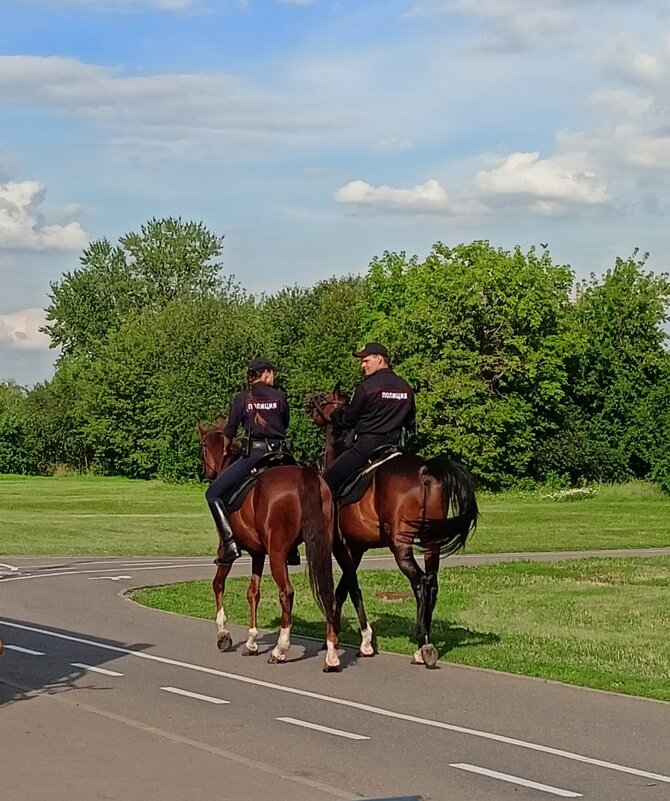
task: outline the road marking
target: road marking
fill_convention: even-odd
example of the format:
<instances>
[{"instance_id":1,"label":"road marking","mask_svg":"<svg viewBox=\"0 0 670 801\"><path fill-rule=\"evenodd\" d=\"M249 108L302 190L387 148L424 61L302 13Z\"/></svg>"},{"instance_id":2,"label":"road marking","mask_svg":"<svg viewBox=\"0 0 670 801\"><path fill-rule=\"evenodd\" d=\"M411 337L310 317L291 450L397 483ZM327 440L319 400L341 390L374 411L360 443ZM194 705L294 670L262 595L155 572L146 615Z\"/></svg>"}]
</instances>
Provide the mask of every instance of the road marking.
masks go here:
<instances>
[{"instance_id":1,"label":"road marking","mask_svg":"<svg viewBox=\"0 0 670 801\"><path fill-rule=\"evenodd\" d=\"M230 701L205 695L189 691L174 687L161 687L162 690L175 694L209 702L215 704L229 704Z\"/></svg>"},{"instance_id":2,"label":"road marking","mask_svg":"<svg viewBox=\"0 0 670 801\"><path fill-rule=\"evenodd\" d=\"M450 765L452 767L519 785L564 797L582 797L582 794L570 791L518 777L496 771L465 763L454 763Z\"/></svg>"},{"instance_id":3,"label":"road marking","mask_svg":"<svg viewBox=\"0 0 670 801\"><path fill-rule=\"evenodd\" d=\"M3 568L8 570L11 572L18 572L19 568L15 566L8 564L4 563L0 563L0 568Z\"/></svg>"},{"instance_id":4,"label":"road marking","mask_svg":"<svg viewBox=\"0 0 670 801\"><path fill-rule=\"evenodd\" d=\"M46 653L14 645L4 644L5 649L10 650L21 653L36 656L44 656Z\"/></svg>"},{"instance_id":5,"label":"road marking","mask_svg":"<svg viewBox=\"0 0 670 801\"><path fill-rule=\"evenodd\" d=\"M463 734L565 758L575 761L670 784L670 776L651 772L543 745L506 736L406 714L340 698L277 684L245 676L185 662L88 639L76 637L26 625L0 620L0 625L95 647L144 659L212 675L251 685L334 704L385 717Z\"/></svg>"},{"instance_id":6,"label":"road marking","mask_svg":"<svg viewBox=\"0 0 670 801\"><path fill-rule=\"evenodd\" d=\"M116 581L132 579L132 576L124 575L120 575L118 576L97 576L89 577L88 580L107 580Z\"/></svg>"},{"instance_id":7,"label":"road marking","mask_svg":"<svg viewBox=\"0 0 670 801\"><path fill-rule=\"evenodd\" d=\"M369 740L369 737L312 723L289 717L280 717L276 720L283 722L310 729L354 740Z\"/></svg>"},{"instance_id":8,"label":"road marking","mask_svg":"<svg viewBox=\"0 0 670 801\"><path fill-rule=\"evenodd\" d=\"M14 581L36 579L46 579L61 576L111 572L120 569L118 567L111 569L79 570L74 570L55 572L34 574L19 576L11 576L7 578L0 577L2 584ZM141 566L134 569L139 570L149 570L182 569L200 567L200 564L189 564L148 566Z\"/></svg>"},{"instance_id":9,"label":"road marking","mask_svg":"<svg viewBox=\"0 0 670 801\"><path fill-rule=\"evenodd\" d=\"M95 666L92 666L84 663L80 663L69 663L74 667L102 674L113 677L121 677L125 674L119 672L106 669Z\"/></svg>"}]
</instances>

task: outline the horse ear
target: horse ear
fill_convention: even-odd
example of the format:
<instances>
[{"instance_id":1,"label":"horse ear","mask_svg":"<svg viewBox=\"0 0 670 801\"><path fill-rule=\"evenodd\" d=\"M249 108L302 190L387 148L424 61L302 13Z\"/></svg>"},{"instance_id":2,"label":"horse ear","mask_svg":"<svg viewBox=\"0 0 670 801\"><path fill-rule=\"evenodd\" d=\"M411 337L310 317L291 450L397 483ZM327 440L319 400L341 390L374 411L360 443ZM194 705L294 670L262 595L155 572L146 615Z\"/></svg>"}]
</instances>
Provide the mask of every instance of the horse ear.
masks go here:
<instances>
[{"instance_id":1,"label":"horse ear","mask_svg":"<svg viewBox=\"0 0 670 801\"><path fill-rule=\"evenodd\" d=\"M332 396L334 400L341 400L342 398L341 386L341 382L339 381L338 381L333 390Z\"/></svg>"},{"instance_id":2,"label":"horse ear","mask_svg":"<svg viewBox=\"0 0 670 801\"><path fill-rule=\"evenodd\" d=\"M202 441L207 437L207 432L199 423L196 428L197 430L198 435L201 441Z\"/></svg>"}]
</instances>

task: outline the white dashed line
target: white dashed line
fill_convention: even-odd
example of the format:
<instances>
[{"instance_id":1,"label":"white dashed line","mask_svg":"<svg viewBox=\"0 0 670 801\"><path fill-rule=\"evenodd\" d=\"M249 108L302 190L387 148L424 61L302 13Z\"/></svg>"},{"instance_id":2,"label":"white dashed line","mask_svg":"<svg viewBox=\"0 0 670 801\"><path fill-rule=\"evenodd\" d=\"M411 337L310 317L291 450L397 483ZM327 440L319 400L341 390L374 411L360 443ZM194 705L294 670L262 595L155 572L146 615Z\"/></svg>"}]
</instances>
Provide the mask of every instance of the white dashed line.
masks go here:
<instances>
[{"instance_id":1,"label":"white dashed line","mask_svg":"<svg viewBox=\"0 0 670 801\"><path fill-rule=\"evenodd\" d=\"M29 655L38 656L45 656L45 653L27 648L22 647L14 645L5 644L4 646L6 650L9 650Z\"/></svg>"},{"instance_id":2,"label":"white dashed line","mask_svg":"<svg viewBox=\"0 0 670 801\"><path fill-rule=\"evenodd\" d=\"M282 685L220 670L96 641L58 633L36 627L0 620L0 626L14 628L64 640L100 648L108 651L130 655L143 659L186 669L276 691L338 705L380 716L462 734L568 759L574 761L670 784L670 775L660 774L591 757L577 753L507 736L398 712L346 699Z\"/></svg>"},{"instance_id":3,"label":"white dashed line","mask_svg":"<svg viewBox=\"0 0 670 801\"><path fill-rule=\"evenodd\" d=\"M369 737L312 723L289 717L280 717L276 720L283 722L309 729L354 740L369 740Z\"/></svg>"},{"instance_id":4,"label":"white dashed line","mask_svg":"<svg viewBox=\"0 0 670 801\"><path fill-rule=\"evenodd\" d=\"M220 705L230 703L230 701L205 695L189 691L174 687L161 687L162 690L175 694Z\"/></svg>"},{"instance_id":5,"label":"white dashed line","mask_svg":"<svg viewBox=\"0 0 670 801\"><path fill-rule=\"evenodd\" d=\"M538 790L558 796L571 798L582 797L582 794L571 791L532 781L523 778L465 763L454 763L449 766L452 767L500 780Z\"/></svg>"},{"instance_id":6,"label":"white dashed line","mask_svg":"<svg viewBox=\"0 0 670 801\"><path fill-rule=\"evenodd\" d=\"M113 677L121 677L125 674L119 672L106 669L82 663L69 663L74 667L93 672Z\"/></svg>"}]
</instances>

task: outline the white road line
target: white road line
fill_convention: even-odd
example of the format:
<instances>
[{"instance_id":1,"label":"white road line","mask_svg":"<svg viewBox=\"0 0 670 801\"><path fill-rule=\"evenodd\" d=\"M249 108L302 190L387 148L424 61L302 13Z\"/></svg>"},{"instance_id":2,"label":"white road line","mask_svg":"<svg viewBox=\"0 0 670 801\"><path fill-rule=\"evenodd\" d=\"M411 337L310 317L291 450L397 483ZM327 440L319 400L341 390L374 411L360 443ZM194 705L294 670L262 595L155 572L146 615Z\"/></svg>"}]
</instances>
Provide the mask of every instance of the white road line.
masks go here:
<instances>
[{"instance_id":1,"label":"white road line","mask_svg":"<svg viewBox=\"0 0 670 801\"><path fill-rule=\"evenodd\" d=\"M559 796L573 798L578 797L582 797L582 794L570 791L518 777L496 771L465 763L454 763L449 766L452 767L519 785L538 790Z\"/></svg>"},{"instance_id":2,"label":"white road line","mask_svg":"<svg viewBox=\"0 0 670 801\"><path fill-rule=\"evenodd\" d=\"M18 572L19 568L16 566L11 565L6 563L0 563L0 568L3 568L8 570L11 572Z\"/></svg>"},{"instance_id":3,"label":"white road line","mask_svg":"<svg viewBox=\"0 0 670 801\"><path fill-rule=\"evenodd\" d=\"M27 648L22 647L14 645L5 644L4 646L6 650L9 650L25 654L36 656L45 656L45 653Z\"/></svg>"},{"instance_id":4,"label":"white road line","mask_svg":"<svg viewBox=\"0 0 670 801\"><path fill-rule=\"evenodd\" d=\"M354 740L369 740L369 737L349 732L304 721L290 717L278 717L276 720L305 728L318 731Z\"/></svg>"},{"instance_id":5,"label":"white road line","mask_svg":"<svg viewBox=\"0 0 670 801\"><path fill-rule=\"evenodd\" d=\"M162 690L175 694L204 701L215 704L229 704L230 701L205 695L189 691L174 687L161 687Z\"/></svg>"},{"instance_id":6,"label":"white road line","mask_svg":"<svg viewBox=\"0 0 670 801\"><path fill-rule=\"evenodd\" d=\"M80 663L69 663L74 667L94 672L113 677L121 677L125 674L119 672L106 669L95 666L92 666L84 663Z\"/></svg>"},{"instance_id":7,"label":"white road line","mask_svg":"<svg viewBox=\"0 0 670 801\"><path fill-rule=\"evenodd\" d=\"M118 567L113 568L89 570L75 570L56 572L35 574L5 578L0 581L0 585L15 581L35 579L46 579L60 576L112 572L118 571ZM181 564L179 565L162 565L146 567L145 565L134 569L138 571L145 570L184 569L198 567L201 565L195 564Z\"/></svg>"},{"instance_id":8,"label":"white road line","mask_svg":"<svg viewBox=\"0 0 670 801\"><path fill-rule=\"evenodd\" d=\"M651 772L523 740L406 714L340 698L277 684L245 676L185 662L88 639L62 634L39 628L0 620L0 626L15 628L64 640L101 648L109 651L131 655L136 657L216 676L251 685L334 704L381 716L459 733L565 758L575 761L670 784L670 776Z\"/></svg>"}]
</instances>

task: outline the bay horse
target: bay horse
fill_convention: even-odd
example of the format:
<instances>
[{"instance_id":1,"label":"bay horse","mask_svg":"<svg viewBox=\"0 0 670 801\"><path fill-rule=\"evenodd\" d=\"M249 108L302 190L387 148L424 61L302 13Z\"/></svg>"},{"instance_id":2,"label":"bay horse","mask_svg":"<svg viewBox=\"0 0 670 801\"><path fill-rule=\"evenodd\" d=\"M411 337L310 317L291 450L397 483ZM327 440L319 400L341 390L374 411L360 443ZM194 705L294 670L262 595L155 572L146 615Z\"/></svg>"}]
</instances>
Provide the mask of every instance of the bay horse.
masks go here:
<instances>
[{"instance_id":1,"label":"bay horse","mask_svg":"<svg viewBox=\"0 0 670 801\"><path fill-rule=\"evenodd\" d=\"M263 470L238 510L229 515L237 546L250 552L252 563L251 579L247 591L250 614L248 637L242 652L246 656L258 654L257 610L260 599L260 584L267 554L272 575L278 587L281 610L280 632L277 644L268 657L268 663L275 664L284 662L289 649L294 592L287 567L287 556L301 541L305 542L309 580L315 600L326 619L326 652L324 672L336 672L341 668L338 654L340 619L335 598L332 564L334 521L334 506L330 491L316 469L294 465L282 465ZM227 451L224 447L223 426L220 422L209 430L198 426L205 479L213 480L233 461L241 455L241 449L235 440ZM222 652L233 647L223 604L225 582L233 564L218 564L212 584L216 602L217 646Z\"/></svg>"},{"instance_id":2,"label":"bay horse","mask_svg":"<svg viewBox=\"0 0 670 801\"><path fill-rule=\"evenodd\" d=\"M440 557L455 553L464 547L468 537L476 528L478 509L473 479L463 467L441 455L427 460L415 455L404 453L381 464L375 471L372 482L360 500L340 507L338 513L339 533L345 542L354 565L354 578L345 570L336 590L336 599L339 612L349 591L361 626L361 656L371 656L375 653L371 643L372 636L355 573L366 550L386 545L391 551L399 568L409 580L416 602L416 634L417 648L412 657L412 663L434 667L438 659L438 651L430 641L431 624L438 594L438 573ZM326 431L324 470L328 468L345 448L344 431L338 430L331 419L332 412L349 402L338 384L331 393L311 395L307 400L307 409L314 423ZM416 542L423 549L424 571L414 558L413 547Z\"/></svg>"}]
</instances>

